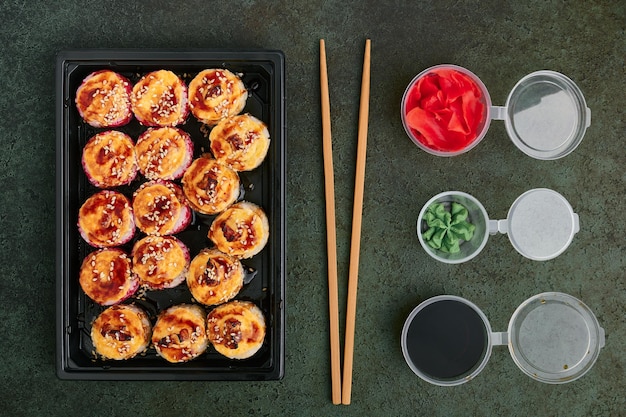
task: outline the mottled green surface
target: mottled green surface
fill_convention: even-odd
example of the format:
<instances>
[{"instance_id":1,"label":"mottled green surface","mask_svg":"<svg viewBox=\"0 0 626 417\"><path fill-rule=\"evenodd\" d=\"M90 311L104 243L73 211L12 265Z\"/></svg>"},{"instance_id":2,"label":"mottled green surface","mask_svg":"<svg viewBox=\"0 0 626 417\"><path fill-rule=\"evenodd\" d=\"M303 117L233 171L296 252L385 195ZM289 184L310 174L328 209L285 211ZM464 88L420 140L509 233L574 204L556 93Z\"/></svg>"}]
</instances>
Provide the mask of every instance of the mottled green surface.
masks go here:
<instances>
[{"instance_id":1,"label":"mottled green surface","mask_svg":"<svg viewBox=\"0 0 626 417\"><path fill-rule=\"evenodd\" d=\"M625 281L626 225L620 208L625 198L626 15L622 1L359 1L236 1L144 2L67 0L62 2L3 1L0 6L0 92L0 180L2 184L0 258L4 273L0 283L0 373L0 414L9 416L80 415L220 415L301 416L308 415L401 416L530 415L591 416L625 415L626 365ZM161 48L213 47L281 49L286 53L288 145L288 245L286 373L283 381L256 383L174 382L67 382L55 376L55 179L54 57L59 49L150 47ZM481 306L495 331L504 331L516 306L535 293L552 290L570 293L590 306L607 333L606 345L593 369L580 380L564 385L546 385L533 381L518 369L504 347L496 348L486 368L473 382L453 388L434 387L418 379L404 363L399 344L401 325L412 307L429 296L445 293L463 296ZM503 122L494 122L483 142L468 154L450 159L435 158L419 150L405 135L399 117L399 102L407 82L425 67L450 62L470 68L486 83L495 104L504 104L509 91L524 74L544 68L565 73L581 87L594 117L580 148L565 159L541 162L525 156L507 138ZM516 196L535 186L555 189L566 197L580 216L581 229L564 255L547 262L532 262L515 252L504 235L492 236L482 254L465 265L444 265L430 258L419 246L414 223L421 206L435 193L456 188L478 197L492 218L503 219ZM345 300L352 210L359 94L364 39L372 38L371 98L359 284L352 406L332 406L330 395L323 176L319 100L318 39L326 39L331 96L336 186L340 299ZM343 329L345 310L343 301L340 310Z\"/></svg>"}]
</instances>

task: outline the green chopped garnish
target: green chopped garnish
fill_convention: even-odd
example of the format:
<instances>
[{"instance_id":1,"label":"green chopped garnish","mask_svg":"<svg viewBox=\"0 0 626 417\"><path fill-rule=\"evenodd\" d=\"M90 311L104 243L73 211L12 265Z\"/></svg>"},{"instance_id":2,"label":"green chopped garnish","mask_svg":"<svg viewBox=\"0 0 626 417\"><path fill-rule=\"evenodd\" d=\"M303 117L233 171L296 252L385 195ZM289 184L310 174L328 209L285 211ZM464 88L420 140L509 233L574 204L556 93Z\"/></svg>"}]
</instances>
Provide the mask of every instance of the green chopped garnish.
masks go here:
<instances>
[{"instance_id":1,"label":"green chopped garnish","mask_svg":"<svg viewBox=\"0 0 626 417\"><path fill-rule=\"evenodd\" d=\"M468 241L472 238L475 226L467 221L468 215L467 209L462 205L452 201L449 212L443 203L435 203L429 206L423 218L429 228L421 235L430 247L448 253L459 253L461 241Z\"/></svg>"}]
</instances>

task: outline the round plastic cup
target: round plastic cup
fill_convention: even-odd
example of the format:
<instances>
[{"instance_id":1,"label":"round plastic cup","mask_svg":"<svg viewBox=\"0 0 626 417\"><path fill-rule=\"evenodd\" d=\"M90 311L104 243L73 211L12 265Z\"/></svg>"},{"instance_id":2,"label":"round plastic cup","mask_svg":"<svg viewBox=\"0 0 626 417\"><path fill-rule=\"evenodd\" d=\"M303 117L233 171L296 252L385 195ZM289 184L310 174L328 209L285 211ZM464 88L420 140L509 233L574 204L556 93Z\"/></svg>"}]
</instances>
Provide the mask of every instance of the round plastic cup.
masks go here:
<instances>
[{"instance_id":1,"label":"round plastic cup","mask_svg":"<svg viewBox=\"0 0 626 417\"><path fill-rule=\"evenodd\" d=\"M439 295L426 300L413 309L406 320L402 329L401 344L403 355L408 365L414 373L427 382L441 386L455 386L468 382L479 374L484 368L488 361L492 351L492 332L488 319L476 305L461 297L450 295ZM461 370L457 375L448 373L456 370Z\"/></svg>"},{"instance_id":2,"label":"round plastic cup","mask_svg":"<svg viewBox=\"0 0 626 417\"><path fill-rule=\"evenodd\" d=\"M479 144L488 130L491 119L490 110L491 112L491 100L488 92L482 81L474 74L465 68L450 64L441 64L426 69L413 78L407 87L403 95L401 105L401 116L403 125L406 132L410 139L419 147L423 150L433 155L446 157L459 155L467 152ZM478 129L476 138L465 147L459 150L451 151L440 150L429 147L418 139L414 130L409 127L406 118L407 114L410 109L407 109L407 100L411 91L413 90L419 80L431 73L442 69L449 69L454 70L463 74L470 78L476 85L481 90L485 109L482 121Z\"/></svg>"},{"instance_id":3,"label":"round plastic cup","mask_svg":"<svg viewBox=\"0 0 626 417\"><path fill-rule=\"evenodd\" d=\"M456 264L466 262L478 255L486 245L489 234L489 219L486 211L482 204L474 197L464 192L458 191L447 191L436 195L429 200L423 207L418 215L417 224L417 233L420 243L428 255L439 261L450 264ZM447 253L431 247L424 239L422 235L427 228L423 219L426 212L431 205L437 203L442 203L447 206L453 202L459 203L464 206L468 211L468 217L467 221L475 226L474 234L471 240L464 242L460 245L460 252L456 253Z\"/></svg>"},{"instance_id":4,"label":"round plastic cup","mask_svg":"<svg viewBox=\"0 0 626 417\"><path fill-rule=\"evenodd\" d=\"M461 297L450 295L441 295L427 299L414 308L404 323L401 336L401 345L404 358L411 370L422 379L432 384L443 386L456 386L472 380L484 369L491 355L493 347L507 345L512 359L521 371L537 381L550 384L564 384L575 380L588 373L598 359L600 351L605 345L605 332L590 309L583 302L568 294L557 292L547 292L533 296L522 303L510 318L507 332L493 332L486 316L476 305ZM462 370L457 373L451 371Z\"/></svg>"}]
</instances>

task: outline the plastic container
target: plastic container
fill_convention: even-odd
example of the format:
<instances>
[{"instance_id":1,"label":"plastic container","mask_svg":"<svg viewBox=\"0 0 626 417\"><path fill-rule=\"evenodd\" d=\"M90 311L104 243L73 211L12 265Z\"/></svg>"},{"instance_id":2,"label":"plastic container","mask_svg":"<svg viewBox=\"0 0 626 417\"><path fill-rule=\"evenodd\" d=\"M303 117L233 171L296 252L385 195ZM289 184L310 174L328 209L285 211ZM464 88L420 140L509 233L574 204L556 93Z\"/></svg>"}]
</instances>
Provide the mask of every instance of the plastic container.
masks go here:
<instances>
[{"instance_id":1,"label":"plastic container","mask_svg":"<svg viewBox=\"0 0 626 417\"><path fill-rule=\"evenodd\" d=\"M437 65L424 70L413 79L405 91L402 100L402 106L401 115L404 128L408 135L415 144L426 152L439 156L455 156L466 152L478 145L485 135L489 127L491 120L490 112L491 110L491 100L488 92L485 86L477 76L465 68L454 65ZM427 76L433 75L437 75L448 70L453 70L462 74L481 92L481 96L478 101L484 110L483 116L476 128L474 138L465 146L461 149L436 149L422 142L410 126L407 117L407 113L412 109L410 96L420 80Z\"/></svg>"},{"instance_id":2,"label":"plastic container","mask_svg":"<svg viewBox=\"0 0 626 417\"><path fill-rule=\"evenodd\" d=\"M285 307L284 303L286 246L285 187L285 80L284 55L279 51L249 50L195 50L179 51L131 50L81 50L60 52L57 57L56 101L57 115L57 315L57 376L62 379L132 380L274 380L282 378L284 370ZM262 253L242 262L252 278L235 298L254 302L263 312L267 327L265 342L260 350L251 358L239 361L226 358L210 347L203 355L187 363L172 364L157 356L153 347L144 354L125 361L109 361L94 357L90 334L92 320L104 309L87 298L79 286L78 273L82 260L92 249L81 239L76 226L79 207L87 197L97 191L88 181L81 167L81 149L93 134L101 130L92 127L82 121L74 104L75 92L85 76L96 70L111 69L122 74L134 83L146 72L162 69L172 70L187 83L198 73L206 68L226 68L240 74L249 94L244 112L248 112L267 123L271 138L270 149L262 165L253 171L241 173L243 198L264 208L269 220L270 238ZM195 302L185 283L171 289L147 292L131 301L145 309L154 325L157 313L173 305ZM206 234L214 216L194 213L191 225L176 235L189 249L192 257L211 244ZM209 150L206 128L191 115L180 127L191 135L194 145L194 158ZM146 129L135 120L119 129L135 139ZM118 190L130 197L144 179L139 178ZM122 248L129 253L133 240ZM212 309L205 307L207 313Z\"/></svg>"},{"instance_id":3,"label":"plastic container","mask_svg":"<svg viewBox=\"0 0 626 417\"><path fill-rule=\"evenodd\" d=\"M558 292L547 292L533 296L521 304L512 315L506 332L493 332L486 316L475 304L461 297L450 295L437 296L420 303L407 317L402 330L401 345L404 358L411 370L422 379L432 384L443 386L453 386L465 383L476 377L484 368L488 362L494 346L507 345L512 359L525 374L538 381L551 384L563 384L580 378L592 368L605 344L605 333L591 310L581 301L570 295Z\"/></svg>"},{"instance_id":4,"label":"plastic container","mask_svg":"<svg viewBox=\"0 0 626 417\"><path fill-rule=\"evenodd\" d=\"M468 261L478 255L482 250L486 244L490 233L490 225L488 215L483 205L475 198L469 194L459 191L449 191L438 194L429 200L423 207L418 215L417 226L417 235L422 246L429 255L438 260L445 263L455 264ZM475 226L474 234L471 240L464 242L460 245L460 252L456 253L448 253L432 248L424 239L422 235L428 227L424 224L424 216L428 208L435 203L442 203L447 205L453 202L459 203L464 206L468 211L468 221Z\"/></svg>"},{"instance_id":5,"label":"plastic container","mask_svg":"<svg viewBox=\"0 0 626 417\"><path fill-rule=\"evenodd\" d=\"M469 70L455 65L444 64L431 67L418 74L409 84L402 98L401 115L404 127L410 139L426 152L439 156L455 156L466 152L478 145L485 135L492 120L504 120L508 136L520 150L531 157L542 160L552 160L564 157L574 151L581 142L587 129L591 123L591 111L587 106L581 90L573 81L563 74L554 71L544 70L534 72L522 78L509 93L505 106L493 106L489 93L483 82ZM486 106L485 117L476 139L463 149L451 152L433 149L423 144L408 125L406 120L407 108L407 97L419 79L440 68L454 69L470 77L482 90Z\"/></svg>"},{"instance_id":6,"label":"plastic container","mask_svg":"<svg viewBox=\"0 0 626 417\"><path fill-rule=\"evenodd\" d=\"M477 256L485 246L490 235L507 234L512 245L520 254L531 260L543 261L555 258L566 250L579 230L579 218L567 200L557 192L546 188L530 189L518 197L511 206L505 220L490 220L484 206L474 197L461 191L448 191L435 195L422 207L417 220L417 234L421 245L430 256L444 263L455 264L465 262ZM430 247L421 234L427 229L423 217L432 203L450 203L454 201L468 208L468 221L476 226L472 239L460 245L461 252L456 253L447 253Z\"/></svg>"}]
</instances>

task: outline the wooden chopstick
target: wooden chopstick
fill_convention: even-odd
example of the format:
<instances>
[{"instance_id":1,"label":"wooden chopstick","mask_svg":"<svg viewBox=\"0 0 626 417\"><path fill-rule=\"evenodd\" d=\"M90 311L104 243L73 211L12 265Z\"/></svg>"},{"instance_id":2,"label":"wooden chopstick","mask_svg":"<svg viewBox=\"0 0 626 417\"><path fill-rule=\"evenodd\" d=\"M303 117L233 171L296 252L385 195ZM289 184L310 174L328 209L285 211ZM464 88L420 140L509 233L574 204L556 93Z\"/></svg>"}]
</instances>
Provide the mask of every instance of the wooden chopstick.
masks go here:
<instances>
[{"instance_id":1,"label":"wooden chopstick","mask_svg":"<svg viewBox=\"0 0 626 417\"><path fill-rule=\"evenodd\" d=\"M358 280L358 275L363 199L366 155L369 109L370 81L370 60L371 40L366 39L361 89L358 132L357 154L354 198L350 258L345 341L342 396L342 404L350 405L351 399L352 376L354 345L354 338L356 315L356 303Z\"/></svg>"},{"instance_id":2,"label":"wooden chopstick","mask_svg":"<svg viewBox=\"0 0 626 417\"><path fill-rule=\"evenodd\" d=\"M338 299L337 266L335 209L334 176L333 168L329 95L325 47L324 39L320 39L320 76L322 121L324 166L326 213L327 242L329 303L330 331L331 369L332 393L332 404L341 404L341 378L340 355L339 326Z\"/></svg>"}]
</instances>

